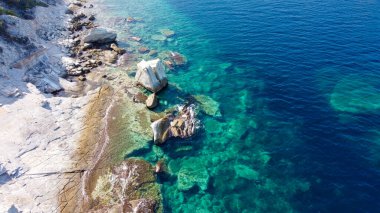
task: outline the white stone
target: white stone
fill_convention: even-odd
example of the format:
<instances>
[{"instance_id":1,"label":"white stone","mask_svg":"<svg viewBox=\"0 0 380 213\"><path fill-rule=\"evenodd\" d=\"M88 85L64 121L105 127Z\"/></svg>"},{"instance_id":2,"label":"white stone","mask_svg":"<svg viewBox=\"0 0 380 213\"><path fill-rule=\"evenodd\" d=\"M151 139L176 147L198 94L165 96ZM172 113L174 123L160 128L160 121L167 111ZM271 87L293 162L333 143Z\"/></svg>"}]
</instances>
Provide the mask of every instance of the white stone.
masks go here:
<instances>
[{"instance_id":1,"label":"white stone","mask_svg":"<svg viewBox=\"0 0 380 213\"><path fill-rule=\"evenodd\" d=\"M168 82L167 77L165 72L165 68L163 64L160 59L156 59L154 60L147 61L143 60L137 64L138 69L136 74L135 79L137 83L143 86L147 89L153 92L157 92L166 86Z\"/></svg>"}]
</instances>

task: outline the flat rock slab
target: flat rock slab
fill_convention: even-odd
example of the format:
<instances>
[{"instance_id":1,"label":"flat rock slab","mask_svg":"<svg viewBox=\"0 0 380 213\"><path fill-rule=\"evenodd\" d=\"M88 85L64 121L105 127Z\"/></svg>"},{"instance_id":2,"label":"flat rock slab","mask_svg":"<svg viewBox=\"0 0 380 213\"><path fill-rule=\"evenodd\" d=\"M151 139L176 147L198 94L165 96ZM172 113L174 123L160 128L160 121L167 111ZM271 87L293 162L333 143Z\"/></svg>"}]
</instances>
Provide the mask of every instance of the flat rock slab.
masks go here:
<instances>
[{"instance_id":1,"label":"flat rock slab","mask_svg":"<svg viewBox=\"0 0 380 213\"><path fill-rule=\"evenodd\" d=\"M101 28L93 28L95 29L91 29L87 35L84 38L83 42L86 43L99 43L97 44L109 43L113 42L116 40L117 34L106 30Z\"/></svg>"}]
</instances>

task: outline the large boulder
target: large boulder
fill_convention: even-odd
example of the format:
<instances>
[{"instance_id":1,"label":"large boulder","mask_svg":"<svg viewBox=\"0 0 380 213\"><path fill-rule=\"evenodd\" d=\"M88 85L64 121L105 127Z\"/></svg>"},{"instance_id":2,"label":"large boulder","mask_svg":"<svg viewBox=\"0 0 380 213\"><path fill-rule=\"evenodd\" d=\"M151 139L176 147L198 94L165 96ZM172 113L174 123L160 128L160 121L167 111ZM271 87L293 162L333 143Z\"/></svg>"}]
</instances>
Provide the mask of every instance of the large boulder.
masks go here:
<instances>
[{"instance_id":1,"label":"large boulder","mask_svg":"<svg viewBox=\"0 0 380 213\"><path fill-rule=\"evenodd\" d=\"M151 127L153 131L154 141L157 144L163 144L170 136L170 116L166 116L166 117L160 119L156 121L151 124Z\"/></svg>"},{"instance_id":2,"label":"large boulder","mask_svg":"<svg viewBox=\"0 0 380 213\"><path fill-rule=\"evenodd\" d=\"M166 75L164 66L159 58L154 60L147 61L143 60L137 64L138 69L135 78L138 84L153 92L158 92L168 84L167 76Z\"/></svg>"},{"instance_id":3,"label":"large boulder","mask_svg":"<svg viewBox=\"0 0 380 213\"><path fill-rule=\"evenodd\" d=\"M85 43L96 43L101 44L114 42L116 40L117 34L106 30L101 28L94 28L93 30L92 28L84 38L83 41Z\"/></svg>"}]
</instances>

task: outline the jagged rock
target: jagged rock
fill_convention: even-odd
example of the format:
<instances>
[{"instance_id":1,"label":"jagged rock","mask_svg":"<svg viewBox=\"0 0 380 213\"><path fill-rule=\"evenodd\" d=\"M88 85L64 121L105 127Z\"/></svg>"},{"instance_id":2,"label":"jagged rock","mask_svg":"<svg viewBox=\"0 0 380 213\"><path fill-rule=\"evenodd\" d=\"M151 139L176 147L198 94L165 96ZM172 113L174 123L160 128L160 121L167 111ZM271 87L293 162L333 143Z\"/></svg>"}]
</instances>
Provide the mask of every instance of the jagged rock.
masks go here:
<instances>
[{"instance_id":1,"label":"jagged rock","mask_svg":"<svg viewBox=\"0 0 380 213\"><path fill-rule=\"evenodd\" d=\"M106 30L101 28L94 28L93 30L92 28L84 38L83 41L85 43L99 43L97 44L109 43L113 42L116 40L117 34Z\"/></svg>"},{"instance_id":2,"label":"jagged rock","mask_svg":"<svg viewBox=\"0 0 380 213\"><path fill-rule=\"evenodd\" d=\"M157 92L159 91L166 86L168 82L164 67L160 59L156 59L154 60L146 61L144 60L137 64L138 69L136 74L135 79L137 83L143 86L147 89L153 92Z\"/></svg>"},{"instance_id":3,"label":"jagged rock","mask_svg":"<svg viewBox=\"0 0 380 213\"><path fill-rule=\"evenodd\" d=\"M150 125L153 131L154 141L157 144L161 144L165 143L167 139L171 137L175 137L186 138L190 137L194 134L197 127L198 123L197 119L195 118L195 114L194 105L186 106L179 107L177 111L175 111L171 114L167 115L164 117L155 121Z\"/></svg>"},{"instance_id":4,"label":"jagged rock","mask_svg":"<svg viewBox=\"0 0 380 213\"><path fill-rule=\"evenodd\" d=\"M150 95L149 95L146 101L146 106L150 109L151 109L155 108L158 104L158 99L156 94L154 93Z\"/></svg>"}]
</instances>

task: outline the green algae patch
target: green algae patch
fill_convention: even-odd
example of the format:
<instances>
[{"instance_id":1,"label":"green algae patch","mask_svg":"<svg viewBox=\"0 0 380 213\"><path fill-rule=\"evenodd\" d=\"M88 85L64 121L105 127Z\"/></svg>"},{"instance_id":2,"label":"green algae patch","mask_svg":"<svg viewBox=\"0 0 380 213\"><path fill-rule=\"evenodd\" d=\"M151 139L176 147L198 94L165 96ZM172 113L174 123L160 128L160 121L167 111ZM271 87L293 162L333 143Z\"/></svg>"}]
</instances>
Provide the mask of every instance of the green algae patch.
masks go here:
<instances>
[{"instance_id":1,"label":"green algae patch","mask_svg":"<svg viewBox=\"0 0 380 213\"><path fill-rule=\"evenodd\" d=\"M2 7L0 7L0 15L6 15L17 16L16 13L10 10L8 10ZM1 29L1 25L2 25L0 22L0 27Z\"/></svg>"},{"instance_id":2,"label":"green algae patch","mask_svg":"<svg viewBox=\"0 0 380 213\"><path fill-rule=\"evenodd\" d=\"M47 4L40 1L34 0L5 0L5 2L9 5L14 7L18 9L25 10L30 9L37 6L48 7L48 5Z\"/></svg>"},{"instance_id":3,"label":"green algae patch","mask_svg":"<svg viewBox=\"0 0 380 213\"><path fill-rule=\"evenodd\" d=\"M357 75L345 78L337 83L330 97L330 103L333 108L338 111L353 113L365 113L372 112L376 111L380 109L380 90L370 83L359 79L361 78Z\"/></svg>"}]
</instances>

